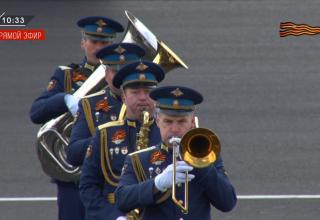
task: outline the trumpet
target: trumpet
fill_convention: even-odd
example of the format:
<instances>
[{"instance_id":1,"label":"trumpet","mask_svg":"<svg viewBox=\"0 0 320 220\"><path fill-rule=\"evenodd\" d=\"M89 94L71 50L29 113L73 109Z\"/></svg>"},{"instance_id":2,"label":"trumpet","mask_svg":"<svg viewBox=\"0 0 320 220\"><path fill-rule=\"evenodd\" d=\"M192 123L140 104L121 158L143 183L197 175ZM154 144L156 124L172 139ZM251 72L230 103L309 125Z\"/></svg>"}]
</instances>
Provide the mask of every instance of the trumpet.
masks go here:
<instances>
[{"instance_id":1,"label":"trumpet","mask_svg":"<svg viewBox=\"0 0 320 220\"><path fill-rule=\"evenodd\" d=\"M184 190L184 203L182 200L178 200L176 196L176 163L178 157L183 160L190 165L197 168L204 168L210 165L216 161L220 153L221 149L220 141L214 132L206 128L193 128L186 133L181 139L177 137L173 137L168 141L172 144L173 150L173 158L172 197L173 202L180 208L183 213L188 214L188 172L186 172L186 178Z\"/></svg>"}]
</instances>

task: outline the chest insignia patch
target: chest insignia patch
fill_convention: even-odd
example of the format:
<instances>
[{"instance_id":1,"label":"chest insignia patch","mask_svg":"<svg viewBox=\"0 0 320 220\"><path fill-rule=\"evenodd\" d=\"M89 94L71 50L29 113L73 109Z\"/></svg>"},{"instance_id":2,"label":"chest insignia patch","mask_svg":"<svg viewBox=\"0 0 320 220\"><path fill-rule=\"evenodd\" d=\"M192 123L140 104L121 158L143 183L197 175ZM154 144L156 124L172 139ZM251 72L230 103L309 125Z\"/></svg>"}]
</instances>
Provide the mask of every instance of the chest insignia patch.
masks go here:
<instances>
[{"instance_id":1,"label":"chest insignia patch","mask_svg":"<svg viewBox=\"0 0 320 220\"><path fill-rule=\"evenodd\" d=\"M166 159L166 155L164 154L159 150L158 150L154 152L153 152L150 157L150 163L154 164L155 165L159 165L163 163Z\"/></svg>"},{"instance_id":2,"label":"chest insignia patch","mask_svg":"<svg viewBox=\"0 0 320 220\"><path fill-rule=\"evenodd\" d=\"M97 111L101 111L108 112L111 108L111 107L108 102L107 99L101 99L103 100L99 100L96 104L95 110Z\"/></svg>"},{"instance_id":3,"label":"chest insignia patch","mask_svg":"<svg viewBox=\"0 0 320 220\"><path fill-rule=\"evenodd\" d=\"M120 144L121 143L125 140L126 136L126 132L122 129L118 130L112 135L112 142L116 144Z\"/></svg>"},{"instance_id":4,"label":"chest insignia patch","mask_svg":"<svg viewBox=\"0 0 320 220\"><path fill-rule=\"evenodd\" d=\"M50 91L54 89L56 85L57 81L54 79L50 81L47 87L47 91Z\"/></svg>"}]
</instances>

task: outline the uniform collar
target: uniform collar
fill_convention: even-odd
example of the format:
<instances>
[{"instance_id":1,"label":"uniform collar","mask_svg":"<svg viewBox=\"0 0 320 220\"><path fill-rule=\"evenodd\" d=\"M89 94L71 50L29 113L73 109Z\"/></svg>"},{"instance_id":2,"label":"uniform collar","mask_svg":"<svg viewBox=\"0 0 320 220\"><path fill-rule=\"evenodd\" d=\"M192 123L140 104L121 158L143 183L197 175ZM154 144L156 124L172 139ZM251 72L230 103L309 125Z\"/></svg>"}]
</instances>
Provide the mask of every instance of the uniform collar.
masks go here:
<instances>
[{"instance_id":1,"label":"uniform collar","mask_svg":"<svg viewBox=\"0 0 320 220\"><path fill-rule=\"evenodd\" d=\"M127 120L127 124L132 127L136 127L136 121L128 119Z\"/></svg>"},{"instance_id":2,"label":"uniform collar","mask_svg":"<svg viewBox=\"0 0 320 220\"><path fill-rule=\"evenodd\" d=\"M84 67L85 68L91 70L93 72L96 68L97 66L96 65L92 65L87 62L85 62Z\"/></svg>"},{"instance_id":3,"label":"uniform collar","mask_svg":"<svg viewBox=\"0 0 320 220\"><path fill-rule=\"evenodd\" d=\"M167 153L169 151L169 147L167 146L163 143L161 143L161 149L166 151Z\"/></svg>"},{"instance_id":4,"label":"uniform collar","mask_svg":"<svg viewBox=\"0 0 320 220\"><path fill-rule=\"evenodd\" d=\"M109 87L109 92L110 96L111 96L117 100L121 100L121 97L112 92L110 88Z\"/></svg>"},{"instance_id":5,"label":"uniform collar","mask_svg":"<svg viewBox=\"0 0 320 220\"><path fill-rule=\"evenodd\" d=\"M133 120L126 118L127 124L132 127L142 126L140 121L138 120ZM154 119L153 119L149 121L149 124L152 125L154 121Z\"/></svg>"}]
</instances>

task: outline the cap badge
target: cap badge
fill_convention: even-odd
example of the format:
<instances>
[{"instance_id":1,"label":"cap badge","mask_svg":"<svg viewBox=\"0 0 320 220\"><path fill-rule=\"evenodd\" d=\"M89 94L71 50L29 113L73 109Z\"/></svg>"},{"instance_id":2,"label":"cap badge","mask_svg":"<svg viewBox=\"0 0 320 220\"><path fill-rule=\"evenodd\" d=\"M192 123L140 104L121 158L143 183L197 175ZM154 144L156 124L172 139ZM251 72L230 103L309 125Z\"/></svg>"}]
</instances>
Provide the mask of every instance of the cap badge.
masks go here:
<instances>
[{"instance_id":1,"label":"cap badge","mask_svg":"<svg viewBox=\"0 0 320 220\"><path fill-rule=\"evenodd\" d=\"M125 61L125 56L124 55L120 55L119 58L120 61L123 62Z\"/></svg>"},{"instance_id":2,"label":"cap badge","mask_svg":"<svg viewBox=\"0 0 320 220\"><path fill-rule=\"evenodd\" d=\"M117 130L113 135L112 138L112 142L116 144L119 144L124 141L126 136L126 132L122 129L119 129L121 130Z\"/></svg>"},{"instance_id":3,"label":"cap badge","mask_svg":"<svg viewBox=\"0 0 320 220\"><path fill-rule=\"evenodd\" d=\"M176 97L182 96L183 94L183 92L178 88L177 88L170 93L172 94Z\"/></svg>"},{"instance_id":4,"label":"cap badge","mask_svg":"<svg viewBox=\"0 0 320 220\"><path fill-rule=\"evenodd\" d=\"M118 53L119 54L121 54L125 52L127 50L125 49L119 45L114 51Z\"/></svg>"},{"instance_id":5,"label":"cap badge","mask_svg":"<svg viewBox=\"0 0 320 220\"><path fill-rule=\"evenodd\" d=\"M148 66L142 63L141 63L135 68L141 71L143 71L147 69L148 67Z\"/></svg>"},{"instance_id":6,"label":"cap badge","mask_svg":"<svg viewBox=\"0 0 320 220\"><path fill-rule=\"evenodd\" d=\"M97 32L98 33L102 33L103 30L102 27L97 27L96 33Z\"/></svg>"},{"instance_id":7,"label":"cap badge","mask_svg":"<svg viewBox=\"0 0 320 220\"><path fill-rule=\"evenodd\" d=\"M146 77L144 73L140 73L139 76L139 80L146 80Z\"/></svg>"},{"instance_id":8,"label":"cap badge","mask_svg":"<svg viewBox=\"0 0 320 220\"><path fill-rule=\"evenodd\" d=\"M174 100L173 103L173 107L179 107L179 101L178 100Z\"/></svg>"},{"instance_id":9,"label":"cap badge","mask_svg":"<svg viewBox=\"0 0 320 220\"><path fill-rule=\"evenodd\" d=\"M95 24L96 24L100 27L107 26L107 24L103 19L99 19Z\"/></svg>"}]
</instances>

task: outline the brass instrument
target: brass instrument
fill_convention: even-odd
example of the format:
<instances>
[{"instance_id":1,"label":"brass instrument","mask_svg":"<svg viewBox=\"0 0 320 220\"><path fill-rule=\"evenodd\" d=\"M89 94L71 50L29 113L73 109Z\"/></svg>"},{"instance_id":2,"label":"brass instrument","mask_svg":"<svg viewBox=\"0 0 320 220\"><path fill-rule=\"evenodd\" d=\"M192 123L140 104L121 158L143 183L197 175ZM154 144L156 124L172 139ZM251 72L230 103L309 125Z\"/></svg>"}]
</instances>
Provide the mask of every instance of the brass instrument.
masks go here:
<instances>
[{"instance_id":1,"label":"brass instrument","mask_svg":"<svg viewBox=\"0 0 320 220\"><path fill-rule=\"evenodd\" d=\"M139 150L147 148L149 143L149 139L148 137L150 129L149 112L145 110L141 112L143 113L142 114L143 122L138 135L138 139L136 143L136 147L138 151Z\"/></svg>"},{"instance_id":2,"label":"brass instrument","mask_svg":"<svg viewBox=\"0 0 320 220\"><path fill-rule=\"evenodd\" d=\"M147 110L143 110L141 114L142 124L142 125L140 128L140 130L137 136L136 145L136 149L139 150L145 149L149 147L148 145L149 143L149 137L148 137L150 130L150 126L152 123L153 122L148 119L150 118L149 113ZM131 211L126 215L126 216L128 220L140 220L140 211L139 209L135 209Z\"/></svg>"},{"instance_id":3,"label":"brass instrument","mask_svg":"<svg viewBox=\"0 0 320 220\"><path fill-rule=\"evenodd\" d=\"M162 41L153 34L142 22L131 13L128 11L124 11L128 19L128 25L124 36L122 42L130 43L134 43L143 48L146 52L144 59L146 60L150 60L159 65L163 68L166 73L177 67L182 67L188 70L188 66Z\"/></svg>"},{"instance_id":4,"label":"brass instrument","mask_svg":"<svg viewBox=\"0 0 320 220\"><path fill-rule=\"evenodd\" d=\"M182 200L178 201L176 197L176 161L178 156L182 160L183 160L190 165L196 168L204 168L210 165L215 162L218 157L220 153L221 146L218 137L211 130L204 128L195 128L188 131L181 139L173 136L170 140L173 148L173 170L172 199L175 204L180 207L181 211L184 213L188 213L188 172L186 172L186 178L184 190L184 205Z\"/></svg>"},{"instance_id":5,"label":"brass instrument","mask_svg":"<svg viewBox=\"0 0 320 220\"><path fill-rule=\"evenodd\" d=\"M122 42L127 43L134 43L143 48L146 53L144 57L145 60L149 60L159 65L164 69L165 73L167 73L175 68L182 67L188 70L188 67L164 42L159 39L138 19L134 15L128 11L124 11L128 20L128 25L126 31L122 40ZM147 148L149 141L148 136L150 129L149 113L147 111L143 111L143 124L140 129L136 146L138 151L139 150ZM128 219L139 219L139 214L132 212L128 215Z\"/></svg>"},{"instance_id":6,"label":"brass instrument","mask_svg":"<svg viewBox=\"0 0 320 220\"><path fill-rule=\"evenodd\" d=\"M73 166L67 162L65 150L69 142L69 138L71 133L71 129L73 124L73 116L68 111L62 115L45 123L40 129L37 134L37 138L36 149L42 168L46 174L53 178L63 181L67 182L74 181L78 180L81 172L80 167ZM73 95L81 98L93 89L104 78L105 74L104 68L100 65L96 70L83 84Z\"/></svg>"}]
</instances>

